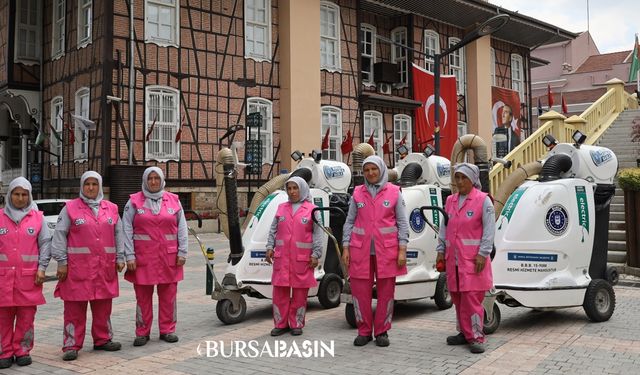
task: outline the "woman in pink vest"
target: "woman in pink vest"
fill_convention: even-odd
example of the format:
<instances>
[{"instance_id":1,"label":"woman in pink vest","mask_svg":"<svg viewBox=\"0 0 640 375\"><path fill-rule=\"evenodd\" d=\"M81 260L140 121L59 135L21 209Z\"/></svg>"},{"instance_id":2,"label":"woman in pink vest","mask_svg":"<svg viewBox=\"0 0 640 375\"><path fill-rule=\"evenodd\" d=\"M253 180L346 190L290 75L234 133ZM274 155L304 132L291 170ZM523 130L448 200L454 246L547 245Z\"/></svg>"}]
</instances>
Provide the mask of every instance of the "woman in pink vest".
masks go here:
<instances>
[{"instance_id":1,"label":"woman in pink vest","mask_svg":"<svg viewBox=\"0 0 640 375\"><path fill-rule=\"evenodd\" d=\"M158 317L160 340L171 343L178 342L178 337L175 333L177 318L177 283L183 279L183 266L186 261L188 243L187 224L181 204L177 195L164 191L165 182L162 170L157 167L149 167L143 172L142 191L132 195L124 208L123 221L125 236L125 253L127 264L125 279L133 283L137 301L136 314L136 336L133 346L143 346L149 341L153 317L153 309L152 302L154 289L156 285L159 300Z\"/></svg>"},{"instance_id":2,"label":"woman in pink vest","mask_svg":"<svg viewBox=\"0 0 640 375\"><path fill-rule=\"evenodd\" d=\"M34 322L37 306L45 303L42 287L50 257L50 237L48 229L44 223L43 213L37 210L31 195L32 185L23 177L17 177L9 185L5 208L0 210L0 370L11 366L15 356L15 362L20 366L30 365L32 361L30 353L34 343Z\"/></svg>"},{"instance_id":3,"label":"woman in pink vest","mask_svg":"<svg viewBox=\"0 0 640 375\"><path fill-rule=\"evenodd\" d=\"M58 263L57 275L59 280L53 295L64 300L64 319L63 360L70 361L77 359L79 350L83 347L86 327L87 306L90 305L92 313L92 325L91 330L94 350L115 351L120 350L121 344L112 340L113 336L110 319L112 308L112 299L119 296L118 273L124 269L123 231L116 204L103 199L102 178L96 171L87 171L81 176L79 197L66 203L65 207L61 210L52 241L52 254Z\"/></svg>"},{"instance_id":4,"label":"woman in pink vest","mask_svg":"<svg viewBox=\"0 0 640 375\"><path fill-rule=\"evenodd\" d=\"M271 336L278 336L291 329L291 335L301 335L304 326L308 292L309 288L317 285L314 275L314 270L318 264L318 260L322 255L322 230L318 225L314 225L312 218L312 211L316 206L311 203L308 186L305 180L300 177L294 176L287 180L285 185L289 201L279 205L268 238L266 249L266 260L270 265L273 261L272 281L273 287L273 312L275 328L271 332ZM320 216L316 212L316 219L320 220Z\"/></svg>"},{"instance_id":5,"label":"woman in pink vest","mask_svg":"<svg viewBox=\"0 0 640 375\"><path fill-rule=\"evenodd\" d=\"M394 303L395 282L396 276L406 274L406 247L409 237L409 227L405 204L398 186L388 183L387 168L382 159L375 155L366 158L363 163L363 172L365 179L365 184L356 187L353 192L346 221L343 230L343 262L348 266L355 312L358 335L354 341L354 346L364 346L371 340L374 333L377 346L385 347L389 345L388 331L391 327ZM377 293L377 305L374 319L372 307L372 294L374 279Z\"/></svg>"},{"instance_id":6,"label":"woman in pink vest","mask_svg":"<svg viewBox=\"0 0 640 375\"><path fill-rule=\"evenodd\" d=\"M484 311L482 303L486 291L492 287L493 282L489 255L492 249L495 228L493 204L487 194L480 191L479 170L477 166L467 163L461 163L454 166L454 179L458 192L448 197L445 206L449 219L447 225L442 224L440 228L437 262L445 261L446 267L447 285L456 309L457 324L460 331L457 335L447 337L447 345L458 345L469 344L471 353L481 353L485 351L484 345L485 337L483 330Z\"/></svg>"}]
</instances>

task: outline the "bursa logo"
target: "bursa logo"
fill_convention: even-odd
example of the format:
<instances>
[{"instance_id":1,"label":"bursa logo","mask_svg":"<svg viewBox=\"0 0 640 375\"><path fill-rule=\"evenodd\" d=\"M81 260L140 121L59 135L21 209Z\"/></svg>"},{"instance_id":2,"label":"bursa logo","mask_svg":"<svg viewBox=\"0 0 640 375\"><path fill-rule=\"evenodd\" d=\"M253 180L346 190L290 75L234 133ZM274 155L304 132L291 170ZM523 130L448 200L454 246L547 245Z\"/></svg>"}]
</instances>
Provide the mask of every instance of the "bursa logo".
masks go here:
<instances>
[{"instance_id":1,"label":"bursa logo","mask_svg":"<svg viewBox=\"0 0 640 375\"><path fill-rule=\"evenodd\" d=\"M601 149L603 150L594 150L590 151L590 155L592 160L595 165L595 166L599 166L613 159L613 153L609 150Z\"/></svg>"},{"instance_id":2,"label":"bursa logo","mask_svg":"<svg viewBox=\"0 0 640 375\"><path fill-rule=\"evenodd\" d=\"M450 177L450 172L451 174L450 168L450 164L448 164L438 163L436 168L437 170L438 176L443 177Z\"/></svg>"},{"instance_id":3,"label":"bursa logo","mask_svg":"<svg viewBox=\"0 0 640 375\"><path fill-rule=\"evenodd\" d=\"M339 178L344 176L344 168L339 166L332 166L334 167L328 166L324 166L323 168L323 172L326 178L328 179Z\"/></svg>"}]
</instances>

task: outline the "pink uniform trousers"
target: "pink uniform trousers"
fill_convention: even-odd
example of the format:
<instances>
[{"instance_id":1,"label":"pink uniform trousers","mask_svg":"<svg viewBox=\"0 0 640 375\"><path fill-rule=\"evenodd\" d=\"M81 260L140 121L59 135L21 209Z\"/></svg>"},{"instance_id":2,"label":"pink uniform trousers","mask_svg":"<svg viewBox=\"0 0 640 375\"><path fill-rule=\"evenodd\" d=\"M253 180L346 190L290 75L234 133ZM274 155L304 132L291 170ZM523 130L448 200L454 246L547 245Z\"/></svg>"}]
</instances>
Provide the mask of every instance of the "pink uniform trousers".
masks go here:
<instances>
[{"instance_id":1,"label":"pink uniform trousers","mask_svg":"<svg viewBox=\"0 0 640 375\"><path fill-rule=\"evenodd\" d=\"M87 305L91 305L92 319L92 325L91 332L93 340L93 344L97 346L103 345L112 339L113 335L111 327L110 317L112 310L112 299L99 299L87 301L64 301L64 331L63 352L71 350L80 350L83 346L86 328L87 310Z\"/></svg>"},{"instance_id":2,"label":"pink uniform trousers","mask_svg":"<svg viewBox=\"0 0 640 375\"><path fill-rule=\"evenodd\" d=\"M375 282L377 294L377 304L374 320L372 305L372 294L374 282L374 273L376 273L376 261L375 256L370 256L370 270L368 279L350 279L356 321L359 336L371 336L372 332L377 336L390 330L394 305L395 277L381 278L376 278Z\"/></svg>"},{"instance_id":3,"label":"pink uniform trousers","mask_svg":"<svg viewBox=\"0 0 640 375\"><path fill-rule=\"evenodd\" d=\"M273 313L275 328L303 328L305 324L305 320L308 292L309 288L295 288L279 286L273 286Z\"/></svg>"},{"instance_id":4,"label":"pink uniform trousers","mask_svg":"<svg viewBox=\"0 0 640 375\"><path fill-rule=\"evenodd\" d=\"M463 333L468 343L477 342L481 343L485 342L485 337L483 332L484 310L482 303L485 295L485 291L474 291L456 292L450 291L453 303L455 305L457 321L459 331Z\"/></svg>"},{"instance_id":5,"label":"pink uniform trousers","mask_svg":"<svg viewBox=\"0 0 640 375\"><path fill-rule=\"evenodd\" d=\"M159 302L158 312L159 334L165 334L174 333L177 321L177 305L176 301L177 291L177 282L163 284L157 284L157 290ZM153 320L153 307L152 303L153 297L154 285L146 285L134 284L137 304L136 313L136 336L149 336Z\"/></svg>"},{"instance_id":6,"label":"pink uniform trousers","mask_svg":"<svg viewBox=\"0 0 640 375\"><path fill-rule=\"evenodd\" d=\"M0 307L0 359L10 358L14 356L19 357L29 355L34 343L34 322L37 306L20 306L16 307Z\"/></svg>"}]
</instances>

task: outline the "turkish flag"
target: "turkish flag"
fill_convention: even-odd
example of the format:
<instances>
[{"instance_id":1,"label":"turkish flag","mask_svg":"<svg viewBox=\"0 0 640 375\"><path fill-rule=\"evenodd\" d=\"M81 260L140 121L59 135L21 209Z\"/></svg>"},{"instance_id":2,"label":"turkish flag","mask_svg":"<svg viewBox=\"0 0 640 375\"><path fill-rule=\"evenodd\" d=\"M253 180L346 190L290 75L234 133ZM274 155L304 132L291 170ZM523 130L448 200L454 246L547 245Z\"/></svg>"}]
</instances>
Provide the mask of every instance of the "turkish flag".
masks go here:
<instances>
[{"instance_id":1,"label":"turkish flag","mask_svg":"<svg viewBox=\"0 0 640 375\"><path fill-rule=\"evenodd\" d=\"M521 115L520 114L520 98L518 92L510 89L492 86L492 111L493 129L502 125L503 123L502 114L506 105L511 109L511 120L510 125L513 131L519 136L521 131L520 122Z\"/></svg>"},{"instance_id":2,"label":"turkish flag","mask_svg":"<svg viewBox=\"0 0 640 375\"><path fill-rule=\"evenodd\" d=\"M563 114L567 115L568 113L568 106L566 102L565 98L563 94L561 94L561 106Z\"/></svg>"},{"instance_id":3,"label":"turkish flag","mask_svg":"<svg viewBox=\"0 0 640 375\"><path fill-rule=\"evenodd\" d=\"M345 138L341 145L341 148L342 154L347 154L351 152L352 152L353 148L352 141L352 135L350 129L349 129Z\"/></svg>"},{"instance_id":4,"label":"turkish flag","mask_svg":"<svg viewBox=\"0 0 640 375\"><path fill-rule=\"evenodd\" d=\"M554 104L553 92L552 94L551 88L549 83L548 86L547 98L549 111L553 106Z\"/></svg>"},{"instance_id":5,"label":"turkish flag","mask_svg":"<svg viewBox=\"0 0 640 375\"><path fill-rule=\"evenodd\" d=\"M330 149L329 148L329 141L330 131L330 127L328 127L322 141L321 145L321 149L324 150Z\"/></svg>"},{"instance_id":6,"label":"turkish flag","mask_svg":"<svg viewBox=\"0 0 640 375\"><path fill-rule=\"evenodd\" d=\"M374 133L372 130L372 132L367 142L367 143L371 145L374 149L375 151L375 142L374 137Z\"/></svg>"},{"instance_id":7,"label":"turkish flag","mask_svg":"<svg viewBox=\"0 0 640 375\"><path fill-rule=\"evenodd\" d=\"M435 130L436 130L434 106L434 75L414 64L412 64L414 95L414 99L423 103L420 107L415 110L416 134L416 142L417 150L421 150L425 147L427 143L434 139ZM446 157L450 157L454 144L457 139L457 124L458 120L456 82L454 76L441 76L440 81L440 154Z\"/></svg>"}]
</instances>

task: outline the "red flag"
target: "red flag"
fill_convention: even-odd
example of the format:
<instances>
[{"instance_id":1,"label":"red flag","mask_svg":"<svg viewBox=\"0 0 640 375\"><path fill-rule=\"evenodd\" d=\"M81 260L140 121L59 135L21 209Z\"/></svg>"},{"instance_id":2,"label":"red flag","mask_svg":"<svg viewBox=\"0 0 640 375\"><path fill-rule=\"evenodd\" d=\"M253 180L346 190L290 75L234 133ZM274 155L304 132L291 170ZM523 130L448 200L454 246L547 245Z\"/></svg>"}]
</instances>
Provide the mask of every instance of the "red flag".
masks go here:
<instances>
[{"instance_id":1,"label":"red flag","mask_svg":"<svg viewBox=\"0 0 640 375\"><path fill-rule=\"evenodd\" d=\"M182 118L179 129L178 130L175 137L175 143L177 143L180 141L181 137L182 128L184 124L185 116L184 114L182 117Z\"/></svg>"},{"instance_id":2,"label":"red flag","mask_svg":"<svg viewBox=\"0 0 640 375\"><path fill-rule=\"evenodd\" d=\"M389 136L391 137L388 137L383 145L383 154L389 154L391 153L390 146L390 141L393 136Z\"/></svg>"},{"instance_id":3,"label":"red flag","mask_svg":"<svg viewBox=\"0 0 640 375\"><path fill-rule=\"evenodd\" d=\"M367 143L369 143L373 148L374 146L374 151L375 149L374 133L372 130L372 132Z\"/></svg>"},{"instance_id":4,"label":"red flag","mask_svg":"<svg viewBox=\"0 0 640 375\"><path fill-rule=\"evenodd\" d=\"M561 105L563 114L567 115L568 113L568 107L565 98L563 94L561 94Z\"/></svg>"},{"instance_id":5,"label":"red flag","mask_svg":"<svg viewBox=\"0 0 640 375\"><path fill-rule=\"evenodd\" d=\"M547 97L548 103L548 107L550 110L553 105L554 105L553 94L550 87L550 84L548 84L548 90Z\"/></svg>"},{"instance_id":6,"label":"red flag","mask_svg":"<svg viewBox=\"0 0 640 375\"><path fill-rule=\"evenodd\" d=\"M342 154L347 154L353 151L352 138L351 132L352 131L348 130L347 135L343 142L342 141L341 148Z\"/></svg>"},{"instance_id":7,"label":"red flag","mask_svg":"<svg viewBox=\"0 0 640 375\"><path fill-rule=\"evenodd\" d=\"M69 142L70 144L74 144L75 142L75 135L74 128L71 127L70 124L63 124L63 127L68 129L69 133Z\"/></svg>"},{"instance_id":8,"label":"red flag","mask_svg":"<svg viewBox=\"0 0 640 375\"><path fill-rule=\"evenodd\" d=\"M400 141L398 145L399 146L401 146L405 144L406 142L406 138L407 136L406 133Z\"/></svg>"},{"instance_id":9,"label":"red flag","mask_svg":"<svg viewBox=\"0 0 640 375\"><path fill-rule=\"evenodd\" d=\"M328 127L326 132L322 141L321 148L322 150L326 150L329 149L329 141L330 127Z\"/></svg>"},{"instance_id":10,"label":"red flag","mask_svg":"<svg viewBox=\"0 0 640 375\"><path fill-rule=\"evenodd\" d=\"M146 136L146 140L147 142L151 139L150 138L155 126L157 118L154 118L153 122L152 123Z\"/></svg>"},{"instance_id":11,"label":"red flag","mask_svg":"<svg viewBox=\"0 0 640 375\"><path fill-rule=\"evenodd\" d=\"M421 107L417 108L415 113L416 123L416 143L419 148L413 148L418 149L424 147L428 141L434 137L436 126L439 125L440 137L440 155L449 156L457 139L457 121L458 123L456 82L454 76L442 76L440 88L440 125L435 123L434 77L433 74L413 64L413 68L414 100L422 102Z\"/></svg>"}]
</instances>

